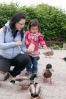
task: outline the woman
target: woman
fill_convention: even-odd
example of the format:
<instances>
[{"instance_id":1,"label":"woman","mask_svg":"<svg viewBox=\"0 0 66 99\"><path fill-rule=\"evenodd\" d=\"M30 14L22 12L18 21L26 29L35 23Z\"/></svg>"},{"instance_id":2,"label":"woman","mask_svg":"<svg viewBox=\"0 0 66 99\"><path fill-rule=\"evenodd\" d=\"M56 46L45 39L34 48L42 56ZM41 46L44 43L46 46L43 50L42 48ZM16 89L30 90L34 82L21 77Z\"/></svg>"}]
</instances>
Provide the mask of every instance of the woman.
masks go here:
<instances>
[{"instance_id":1,"label":"woman","mask_svg":"<svg viewBox=\"0 0 66 99\"><path fill-rule=\"evenodd\" d=\"M2 71L6 73L6 72L10 72L7 74L11 74L13 77L19 74L20 74L21 71L25 69L25 67L29 65L30 61L30 60L29 56L24 52L28 52L30 53L27 49L26 51L24 40L24 30L23 30L25 23L26 19L23 13L16 13L12 18L12 19L5 24L5 27L1 28L0 31L0 71ZM14 68L11 72L10 68L12 66L14 66ZM21 53L22 52L24 53Z\"/></svg>"}]
</instances>

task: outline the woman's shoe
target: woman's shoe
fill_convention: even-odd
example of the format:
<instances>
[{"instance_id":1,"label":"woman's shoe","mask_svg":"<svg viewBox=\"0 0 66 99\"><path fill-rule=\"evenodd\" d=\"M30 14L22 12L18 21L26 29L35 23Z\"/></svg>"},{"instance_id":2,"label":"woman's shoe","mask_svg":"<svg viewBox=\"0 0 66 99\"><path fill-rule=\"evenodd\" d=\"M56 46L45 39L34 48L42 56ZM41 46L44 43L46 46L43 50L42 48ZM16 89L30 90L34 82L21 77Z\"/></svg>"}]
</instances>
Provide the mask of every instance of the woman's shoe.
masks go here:
<instances>
[{"instance_id":1,"label":"woman's shoe","mask_svg":"<svg viewBox=\"0 0 66 99\"><path fill-rule=\"evenodd\" d=\"M4 81L10 78L11 77L13 76L8 72L6 72L4 76Z\"/></svg>"}]
</instances>

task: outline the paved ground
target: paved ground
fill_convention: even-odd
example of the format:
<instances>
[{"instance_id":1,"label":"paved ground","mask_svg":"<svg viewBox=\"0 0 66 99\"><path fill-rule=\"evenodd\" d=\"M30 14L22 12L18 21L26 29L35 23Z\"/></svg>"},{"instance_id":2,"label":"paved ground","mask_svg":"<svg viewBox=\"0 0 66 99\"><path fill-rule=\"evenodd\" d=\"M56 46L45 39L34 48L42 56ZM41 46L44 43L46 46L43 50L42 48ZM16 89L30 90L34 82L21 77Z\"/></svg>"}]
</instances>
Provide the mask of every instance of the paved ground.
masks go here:
<instances>
[{"instance_id":1,"label":"paved ground","mask_svg":"<svg viewBox=\"0 0 66 99\"><path fill-rule=\"evenodd\" d=\"M66 57L66 50L54 50L54 55L52 57L48 58L47 58L42 54L43 50L40 50L40 57L38 71L38 78L34 80L40 83L39 84L41 85L41 99L66 99L66 62L63 60L61 59L64 57ZM20 88L20 87L12 85L10 85L10 84L7 80L8 86L4 85L6 84L6 81L3 85L3 86L0 87L0 99L29 99L30 96L29 91L30 90L22 91ZM51 63L53 67L54 71L53 75L52 76L53 83L51 86L49 83L45 84L43 82L43 77L42 75L43 71L48 63Z\"/></svg>"}]
</instances>

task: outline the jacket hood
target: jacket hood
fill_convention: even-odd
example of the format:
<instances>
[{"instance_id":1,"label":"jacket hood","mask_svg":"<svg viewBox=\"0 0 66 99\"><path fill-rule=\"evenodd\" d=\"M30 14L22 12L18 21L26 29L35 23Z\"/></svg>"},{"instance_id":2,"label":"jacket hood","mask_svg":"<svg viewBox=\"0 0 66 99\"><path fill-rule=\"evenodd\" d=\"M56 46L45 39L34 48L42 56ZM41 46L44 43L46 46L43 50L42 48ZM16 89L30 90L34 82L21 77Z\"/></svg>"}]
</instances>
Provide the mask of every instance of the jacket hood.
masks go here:
<instances>
[{"instance_id":1,"label":"jacket hood","mask_svg":"<svg viewBox=\"0 0 66 99\"><path fill-rule=\"evenodd\" d=\"M9 30L10 27L9 23L10 25L10 19L5 25Z\"/></svg>"}]
</instances>

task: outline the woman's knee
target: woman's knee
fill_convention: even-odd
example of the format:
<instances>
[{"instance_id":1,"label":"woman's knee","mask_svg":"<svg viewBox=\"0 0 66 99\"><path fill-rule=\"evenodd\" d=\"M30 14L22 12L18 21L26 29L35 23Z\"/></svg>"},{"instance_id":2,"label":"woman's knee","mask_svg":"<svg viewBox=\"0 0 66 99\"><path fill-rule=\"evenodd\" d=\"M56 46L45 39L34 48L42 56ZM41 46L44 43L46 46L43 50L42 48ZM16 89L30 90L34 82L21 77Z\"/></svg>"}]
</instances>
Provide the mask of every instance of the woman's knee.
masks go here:
<instances>
[{"instance_id":1,"label":"woman's knee","mask_svg":"<svg viewBox=\"0 0 66 99\"><path fill-rule=\"evenodd\" d=\"M9 67L5 66L0 66L0 71L5 72L7 72L11 69Z\"/></svg>"},{"instance_id":2,"label":"woman's knee","mask_svg":"<svg viewBox=\"0 0 66 99\"><path fill-rule=\"evenodd\" d=\"M26 59L29 64L31 64L31 59L29 55L28 56L27 54Z\"/></svg>"},{"instance_id":3,"label":"woman's knee","mask_svg":"<svg viewBox=\"0 0 66 99\"><path fill-rule=\"evenodd\" d=\"M16 58L16 62L23 63L21 64L25 63L29 63L31 61L29 56L26 54L19 54Z\"/></svg>"},{"instance_id":4,"label":"woman's knee","mask_svg":"<svg viewBox=\"0 0 66 99\"><path fill-rule=\"evenodd\" d=\"M5 60L0 60L0 71L7 72L9 71L11 66L9 62Z\"/></svg>"}]
</instances>

